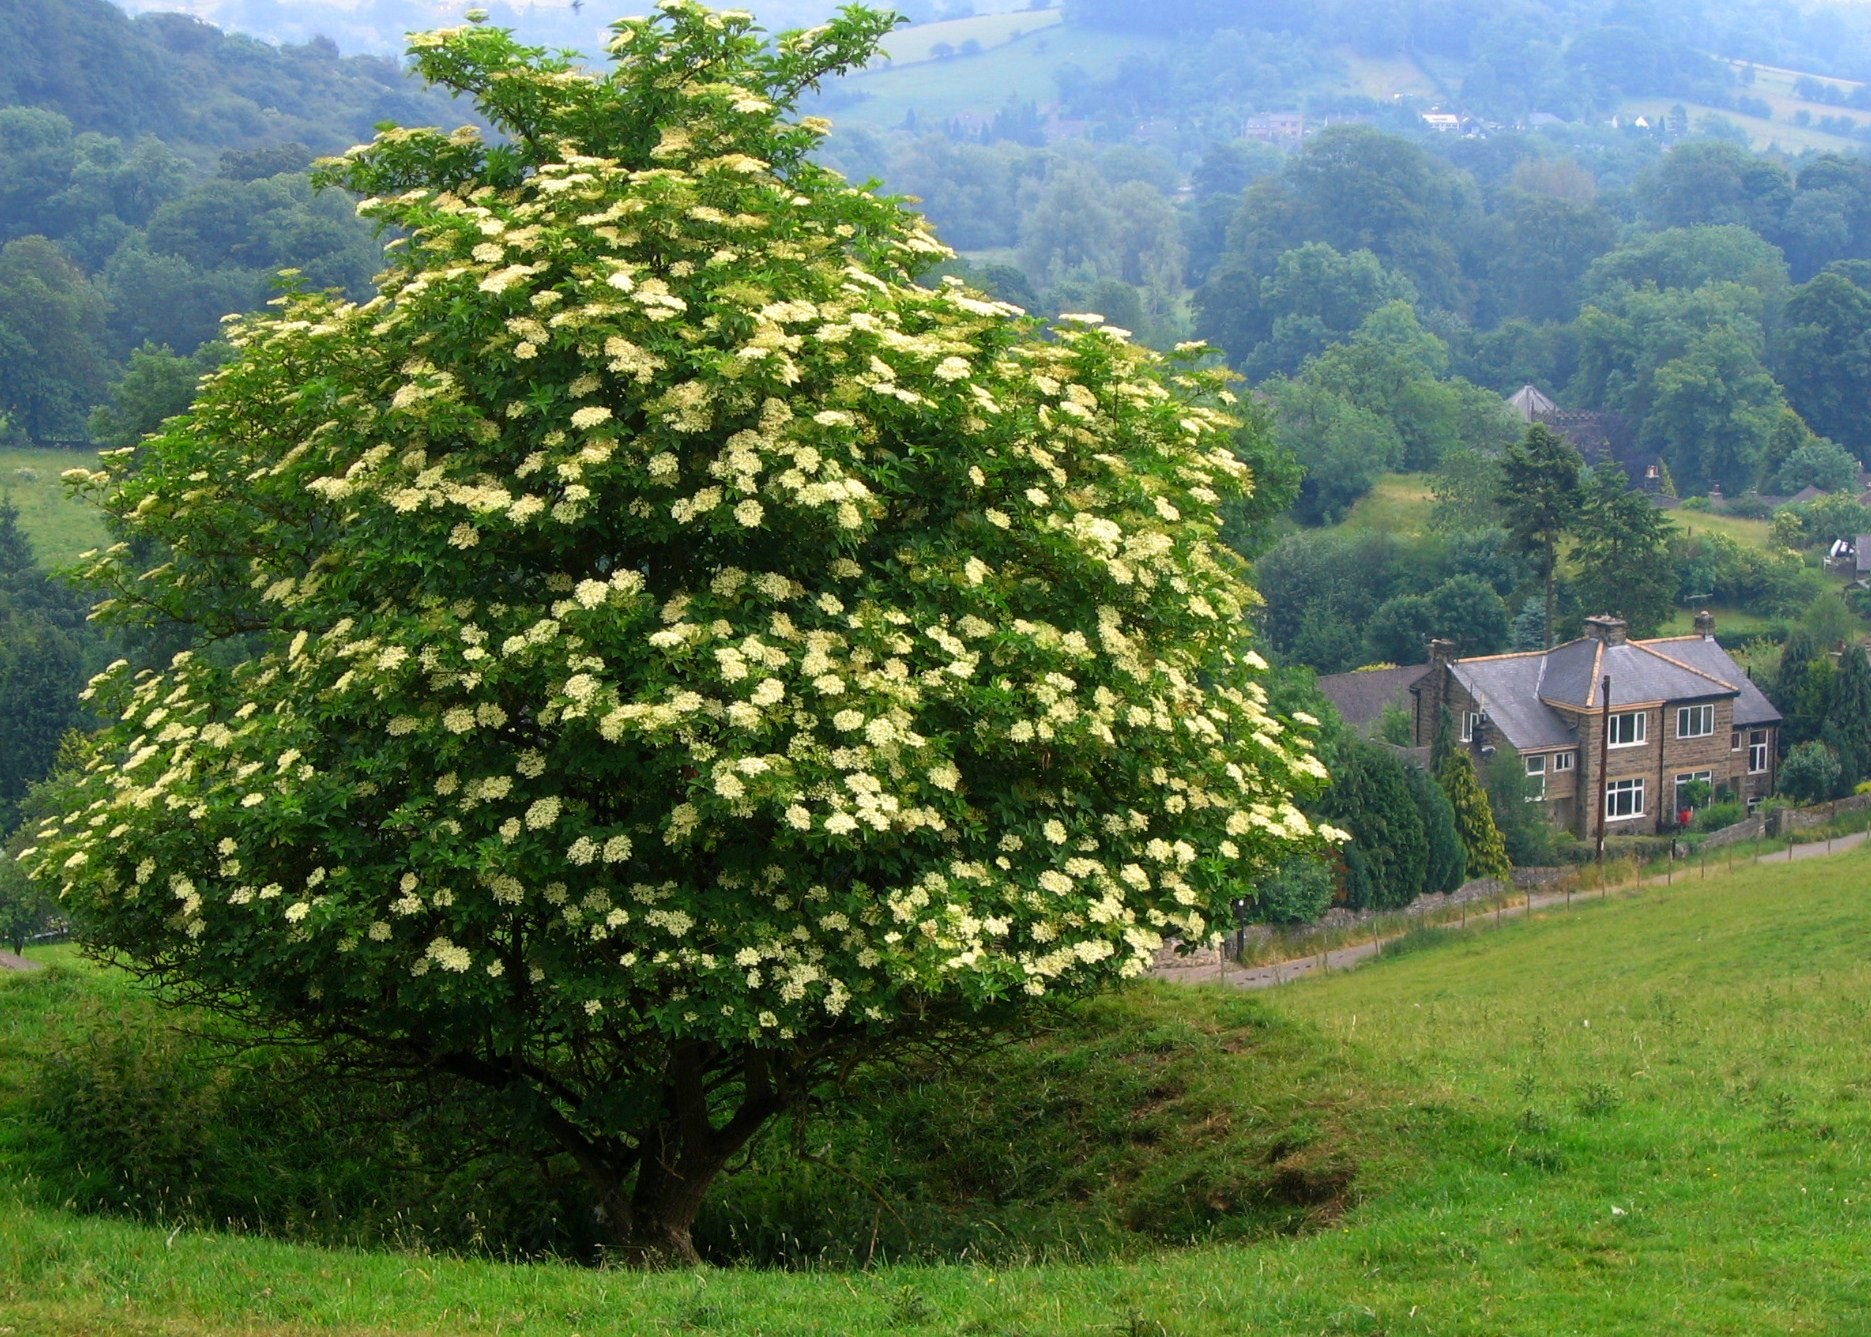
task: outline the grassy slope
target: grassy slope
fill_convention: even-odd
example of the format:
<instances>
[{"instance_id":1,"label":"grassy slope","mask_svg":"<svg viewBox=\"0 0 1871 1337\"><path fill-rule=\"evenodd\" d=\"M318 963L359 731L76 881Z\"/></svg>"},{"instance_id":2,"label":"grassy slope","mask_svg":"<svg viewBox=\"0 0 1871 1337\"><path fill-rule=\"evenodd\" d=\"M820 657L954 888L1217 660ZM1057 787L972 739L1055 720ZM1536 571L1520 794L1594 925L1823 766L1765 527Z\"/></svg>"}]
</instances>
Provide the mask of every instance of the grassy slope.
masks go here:
<instances>
[{"instance_id":1,"label":"grassy slope","mask_svg":"<svg viewBox=\"0 0 1871 1337\"><path fill-rule=\"evenodd\" d=\"M36 556L43 565L56 566L73 561L80 552L102 545L107 539L101 516L89 503L70 498L59 478L66 469L95 466L95 458L77 451L0 447L0 496L9 497L20 512L20 525L34 546Z\"/></svg>"},{"instance_id":2,"label":"grassy slope","mask_svg":"<svg viewBox=\"0 0 1871 1337\"><path fill-rule=\"evenodd\" d=\"M1339 526L1343 531L1359 533L1382 531L1402 535L1422 534L1427 531L1433 500L1429 478L1421 475L1385 474ZM1762 521L1678 509L1668 512L1671 522L1689 534L1711 533L1724 535L1745 546L1767 550L1770 524ZM1759 630L1774 620L1759 615L1717 605L1715 609L1721 627L1731 634L1744 634ZM1658 634L1687 634L1692 628L1694 609L1682 609Z\"/></svg>"},{"instance_id":3,"label":"grassy slope","mask_svg":"<svg viewBox=\"0 0 1871 1337\"><path fill-rule=\"evenodd\" d=\"M1064 16L1061 9L1034 12L1016 11L920 24L898 29L885 39L882 50L893 68L934 59L933 48L944 43L955 49L972 39L985 51L1058 24Z\"/></svg>"},{"instance_id":4,"label":"grassy slope","mask_svg":"<svg viewBox=\"0 0 1871 1337\"><path fill-rule=\"evenodd\" d=\"M990 115L1012 101L1029 100L1045 105L1057 100L1056 72L1071 64L1094 76L1109 72L1127 57L1169 47L1167 42L1093 31L1066 24L1040 28L1047 13L1035 13L1023 36L973 55L867 71L838 82L838 92L863 94L865 101L832 112L835 122L883 128L898 126L913 109L921 119L942 119L965 114ZM955 21L981 25L986 19Z\"/></svg>"},{"instance_id":5,"label":"grassy slope","mask_svg":"<svg viewBox=\"0 0 1871 1337\"><path fill-rule=\"evenodd\" d=\"M1411 954L1283 992L1263 1005L1317 1036L1318 1075L1329 1085L1394 1093L1380 1102L1404 1167L1331 1230L1301 1238L1155 1254L1131 1263L1089 1266L884 1268L863 1275L698 1272L654 1278L392 1256L335 1254L250 1240L148 1230L27 1207L0 1220L0 1312L17 1333L713 1332L782 1334L896 1330L988 1334L1106 1331L1442 1334L1862 1333L1871 1322L1871 1088L1863 1064L1871 974L1859 929L1871 855L1860 853L1658 889ZM1212 1064L1241 1069L1243 1115L1293 1074L1217 1048ZM1149 1006L1209 1013L1216 1004L1200 993L1164 999Z\"/></svg>"},{"instance_id":6,"label":"grassy slope","mask_svg":"<svg viewBox=\"0 0 1871 1337\"><path fill-rule=\"evenodd\" d=\"M1057 72L1072 65L1095 77L1108 73L1127 58L1165 52L1172 45L1165 40L1089 30L1057 21L1059 10L988 15L902 29L886 44L896 63L842 80L839 90L864 94L866 101L836 111L835 121L881 128L897 126L912 108L923 118L989 114L1014 100L1031 100L1043 106L1058 100ZM1399 92L1430 98L1436 92L1433 80L1409 57L1369 58L1343 47L1335 52L1343 64L1344 75L1321 82L1320 90L1386 99ZM957 45L970 36L982 44L981 53L932 62L926 54L937 41Z\"/></svg>"}]
</instances>

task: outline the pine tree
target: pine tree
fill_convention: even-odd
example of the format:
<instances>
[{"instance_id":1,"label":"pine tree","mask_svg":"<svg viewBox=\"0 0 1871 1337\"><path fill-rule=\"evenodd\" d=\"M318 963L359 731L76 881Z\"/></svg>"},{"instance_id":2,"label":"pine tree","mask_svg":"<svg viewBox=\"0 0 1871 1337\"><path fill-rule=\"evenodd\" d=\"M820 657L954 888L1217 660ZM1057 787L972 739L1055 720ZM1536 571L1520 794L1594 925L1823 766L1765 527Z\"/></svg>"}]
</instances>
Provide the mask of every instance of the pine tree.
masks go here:
<instances>
[{"instance_id":1,"label":"pine tree","mask_svg":"<svg viewBox=\"0 0 1871 1337\"><path fill-rule=\"evenodd\" d=\"M1567 440L1540 422L1530 426L1523 440L1509 445L1503 455L1498 497L1512 549L1536 561L1544 594L1544 646L1552 643L1557 591L1557 571L1560 548L1573 526L1583 502L1583 458Z\"/></svg>"},{"instance_id":2,"label":"pine tree","mask_svg":"<svg viewBox=\"0 0 1871 1337\"><path fill-rule=\"evenodd\" d=\"M1469 877L1504 880L1512 874L1505 845L1471 760L1465 752L1452 752L1439 767L1435 778L1449 800L1456 828L1467 853L1467 873Z\"/></svg>"}]
</instances>

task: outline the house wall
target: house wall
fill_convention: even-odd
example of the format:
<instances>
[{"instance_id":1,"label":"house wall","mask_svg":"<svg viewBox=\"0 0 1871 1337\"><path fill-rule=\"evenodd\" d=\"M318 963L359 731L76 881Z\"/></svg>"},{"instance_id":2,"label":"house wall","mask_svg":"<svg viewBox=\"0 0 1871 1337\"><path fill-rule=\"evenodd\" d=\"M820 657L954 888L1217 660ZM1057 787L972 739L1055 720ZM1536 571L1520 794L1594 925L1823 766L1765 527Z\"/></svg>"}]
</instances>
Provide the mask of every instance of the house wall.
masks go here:
<instances>
[{"instance_id":1,"label":"house wall","mask_svg":"<svg viewBox=\"0 0 1871 1337\"><path fill-rule=\"evenodd\" d=\"M1644 817L1606 820L1607 834L1654 833L1673 821L1677 778L1709 771L1712 785L1745 799L1764 796L1772 791L1775 730L1768 729L1769 772L1751 777L1747 772L1749 730L1741 731L1741 747L1732 748L1734 699L1717 699L1711 702L1680 701L1648 705L1648 737L1643 745L1611 748L1605 755L1607 781L1641 778L1646 782ZM1581 754L1577 768L1579 801L1576 805L1574 833L1585 840L1597 837L1600 747L1603 725L1601 712L1578 713ZM1678 707L1706 703L1715 707L1715 730L1708 736L1684 739L1676 737Z\"/></svg>"},{"instance_id":2,"label":"house wall","mask_svg":"<svg viewBox=\"0 0 1871 1337\"><path fill-rule=\"evenodd\" d=\"M1777 729L1767 728L1769 770L1761 775L1747 775L1750 731L1742 729L1739 748L1732 747L1734 699L1653 703L1641 708L1649 716L1645 743L1609 749L1606 758L1609 781L1640 778L1645 782L1644 811L1640 817L1606 820L1606 834L1651 834L1674 822L1676 778L1708 771L1714 786L1745 801L1764 797L1772 792L1777 754ZM1573 770L1555 773L1549 756L1545 809L1554 825L1584 840L1595 839L1598 831L1600 745L1604 718L1598 710L1561 711L1574 723L1578 739ZM1432 742L1439 710L1446 707L1460 721L1462 714L1480 709L1473 697L1445 665L1436 665L1416 687L1416 744L1423 747ZM1676 736L1678 706L1707 703L1715 708L1715 729L1707 736L1683 739Z\"/></svg>"}]
</instances>

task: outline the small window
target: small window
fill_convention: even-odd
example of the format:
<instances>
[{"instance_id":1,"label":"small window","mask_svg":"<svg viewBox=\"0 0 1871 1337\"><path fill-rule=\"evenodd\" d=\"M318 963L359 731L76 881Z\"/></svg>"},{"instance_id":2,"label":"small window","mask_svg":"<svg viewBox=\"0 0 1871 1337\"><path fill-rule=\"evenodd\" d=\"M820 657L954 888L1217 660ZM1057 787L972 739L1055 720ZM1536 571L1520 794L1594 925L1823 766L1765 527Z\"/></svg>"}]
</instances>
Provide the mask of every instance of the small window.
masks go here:
<instances>
[{"instance_id":1,"label":"small window","mask_svg":"<svg viewBox=\"0 0 1871 1337\"><path fill-rule=\"evenodd\" d=\"M1748 774L1765 774L1769 768L1769 757L1768 730L1754 730L1749 733Z\"/></svg>"},{"instance_id":2,"label":"small window","mask_svg":"<svg viewBox=\"0 0 1871 1337\"><path fill-rule=\"evenodd\" d=\"M1677 714L1677 737L1681 739L1707 737L1715 733L1715 711L1712 703L1678 708Z\"/></svg>"},{"instance_id":3,"label":"small window","mask_svg":"<svg viewBox=\"0 0 1871 1337\"><path fill-rule=\"evenodd\" d=\"M1609 717L1609 747L1627 747L1641 745L1647 741L1647 712L1640 711L1614 714Z\"/></svg>"},{"instance_id":4,"label":"small window","mask_svg":"<svg viewBox=\"0 0 1871 1337\"><path fill-rule=\"evenodd\" d=\"M1568 772L1574 769L1575 761L1574 754L1567 752L1554 755L1552 759L1552 770L1556 772Z\"/></svg>"},{"instance_id":5,"label":"small window","mask_svg":"<svg viewBox=\"0 0 1871 1337\"><path fill-rule=\"evenodd\" d=\"M1479 712L1464 712L1461 735L1461 742L1472 742L1479 730L1481 716Z\"/></svg>"},{"instance_id":6,"label":"small window","mask_svg":"<svg viewBox=\"0 0 1871 1337\"><path fill-rule=\"evenodd\" d=\"M1606 788L1605 813L1607 820L1620 820L1638 818L1645 816L1645 781L1641 778L1611 781Z\"/></svg>"},{"instance_id":7,"label":"small window","mask_svg":"<svg viewBox=\"0 0 1871 1337\"><path fill-rule=\"evenodd\" d=\"M1730 748L1731 752L1739 752L1742 748L1742 735L1739 730L1731 731Z\"/></svg>"},{"instance_id":8,"label":"small window","mask_svg":"<svg viewBox=\"0 0 1871 1337\"><path fill-rule=\"evenodd\" d=\"M1546 769L1547 759L1543 754L1525 757L1525 769L1528 779L1526 802L1542 801L1545 797Z\"/></svg>"}]
</instances>

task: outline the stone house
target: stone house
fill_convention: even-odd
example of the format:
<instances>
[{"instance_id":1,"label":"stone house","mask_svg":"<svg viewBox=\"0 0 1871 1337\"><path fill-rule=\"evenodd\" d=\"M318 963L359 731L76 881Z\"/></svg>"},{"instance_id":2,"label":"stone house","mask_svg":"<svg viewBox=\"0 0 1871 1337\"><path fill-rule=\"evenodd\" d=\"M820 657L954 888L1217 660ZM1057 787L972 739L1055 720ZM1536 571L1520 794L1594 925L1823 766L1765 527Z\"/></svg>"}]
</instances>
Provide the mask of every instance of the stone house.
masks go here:
<instances>
[{"instance_id":1,"label":"stone house","mask_svg":"<svg viewBox=\"0 0 1871 1337\"><path fill-rule=\"evenodd\" d=\"M1648 834L1674 827L1688 803L1689 785L1699 779L1751 809L1774 790L1781 716L1715 639L1714 617L1700 613L1692 636L1631 641L1623 620L1607 616L1587 619L1584 637L1549 650L1462 659L1451 641L1432 641L1430 664L1414 669L1408 690L1415 743L1431 744L1443 709L1450 712L1458 739L1482 760L1504 743L1519 753L1537 797L1555 825L1583 839L1595 839L1601 792L1607 834ZM1336 675L1318 682L1327 698L1336 699L1338 680L1359 675ZM1606 679L1611 683L1608 711L1602 693Z\"/></svg>"}]
</instances>

